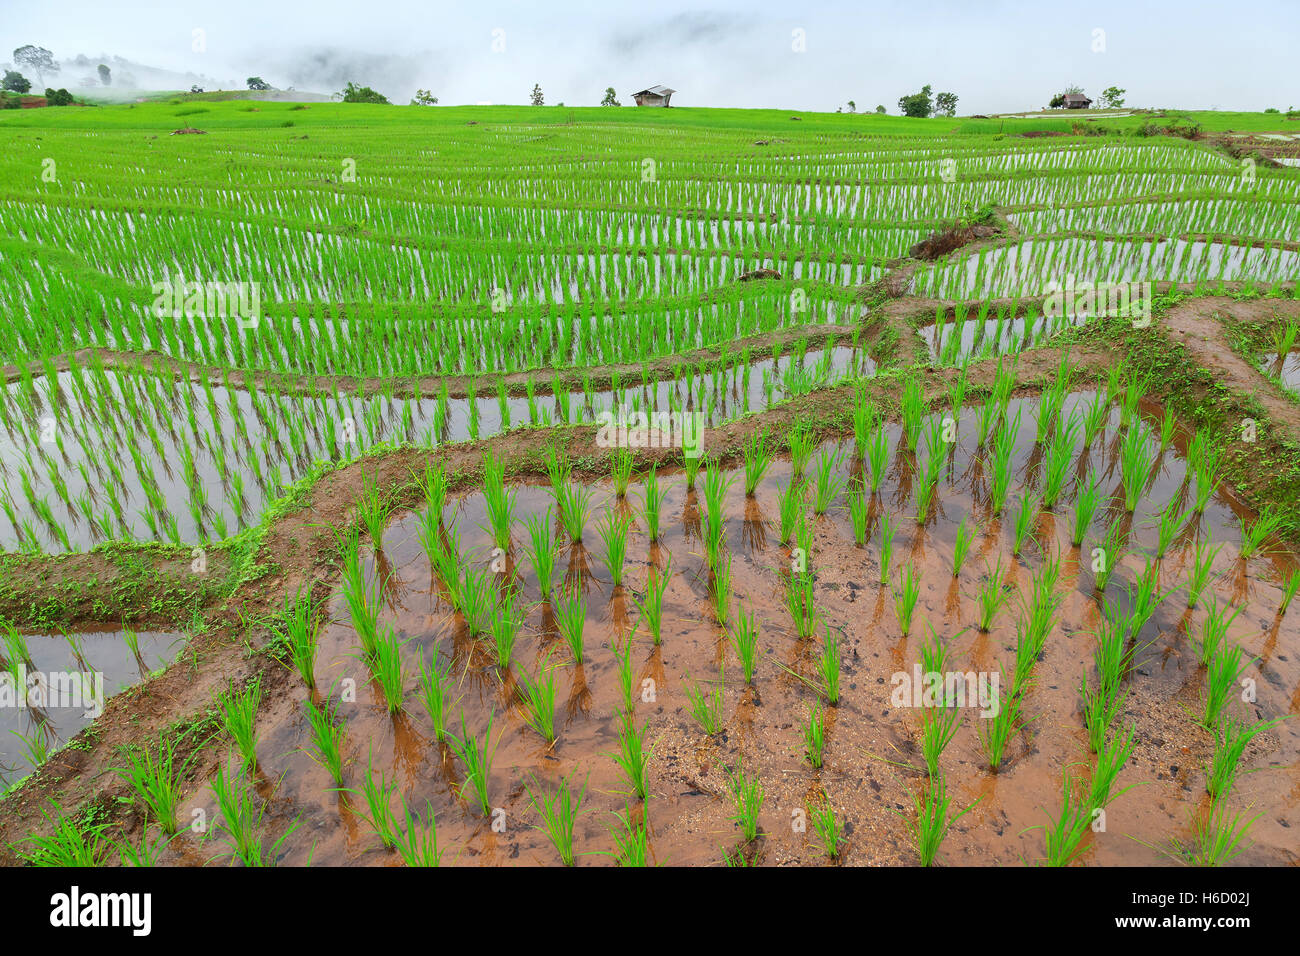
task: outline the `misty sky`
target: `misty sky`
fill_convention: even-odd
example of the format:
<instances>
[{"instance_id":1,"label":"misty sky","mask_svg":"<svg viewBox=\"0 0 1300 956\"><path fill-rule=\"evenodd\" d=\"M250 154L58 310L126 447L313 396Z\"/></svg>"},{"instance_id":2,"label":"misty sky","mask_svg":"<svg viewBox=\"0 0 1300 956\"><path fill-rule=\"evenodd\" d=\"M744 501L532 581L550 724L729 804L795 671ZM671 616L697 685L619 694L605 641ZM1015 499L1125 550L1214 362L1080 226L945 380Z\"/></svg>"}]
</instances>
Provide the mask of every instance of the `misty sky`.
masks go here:
<instances>
[{"instance_id":1,"label":"misty sky","mask_svg":"<svg viewBox=\"0 0 1300 956\"><path fill-rule=\"evenodd\" d=\"M973 0L926 2L720 2L698 7L673 0L640 6L549 0L543 3L297 0L64 0L0 1L0 60L9 60L14 47L29 43L50 48L57 57L117 55L138 63L241 85L253 73L277 86L331 93L352 79L406 103L417 87L430 88L442 103L525 103L535 82L541 84L548 102L595 106L611 84L626 106L631 92L659 82L679 90L673 105L829 110L855 99L859 112L883 104L893 113L899 97L926 84L958 93L960 115L1041 108L1055 91L1075 83L1094 97L1110 84L1128 89L1128 106L1257 110L1300 105L1293 54L1300 48L1300 14L1293 0L1265 0L1247 5L1157 2L1026 3ZM1097 29L1104 31L1104 52L1094 52ZM207 49L194 50L197 29ZM805 49L796 52L798 29Z\"/></svg>"}]
</instances>

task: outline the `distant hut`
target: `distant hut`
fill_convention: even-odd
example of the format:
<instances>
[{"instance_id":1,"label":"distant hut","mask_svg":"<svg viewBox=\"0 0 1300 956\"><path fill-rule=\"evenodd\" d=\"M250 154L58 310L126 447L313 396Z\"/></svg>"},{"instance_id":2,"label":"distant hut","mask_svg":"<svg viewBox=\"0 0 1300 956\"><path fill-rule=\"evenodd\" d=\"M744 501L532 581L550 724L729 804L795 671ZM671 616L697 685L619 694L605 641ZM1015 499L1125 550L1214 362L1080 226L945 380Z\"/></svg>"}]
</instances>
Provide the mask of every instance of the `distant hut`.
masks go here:
<instances>
[{"instance_id":1,"label":"distant hut","mask_svg":"<svg viewBox=\"0 0 1300 956\"><path fill-rule=\"evenodd\" d=\"M1067 93L1065 96L1064 104L1067 109L1086 109L1090 107L1092 100L1081 93Z\"/></svg>"},{"instance_id":2,"label":"distant hut","mask_svg":"<svg viewBox=\"0 0 1300 956\"><path fill-rule=\"evenodd\" d=\"M637 106L664 107L669 107L672 94L677 91L661 85L656 85L646 89L632 94Z\"/></svg>"}]
</instances>

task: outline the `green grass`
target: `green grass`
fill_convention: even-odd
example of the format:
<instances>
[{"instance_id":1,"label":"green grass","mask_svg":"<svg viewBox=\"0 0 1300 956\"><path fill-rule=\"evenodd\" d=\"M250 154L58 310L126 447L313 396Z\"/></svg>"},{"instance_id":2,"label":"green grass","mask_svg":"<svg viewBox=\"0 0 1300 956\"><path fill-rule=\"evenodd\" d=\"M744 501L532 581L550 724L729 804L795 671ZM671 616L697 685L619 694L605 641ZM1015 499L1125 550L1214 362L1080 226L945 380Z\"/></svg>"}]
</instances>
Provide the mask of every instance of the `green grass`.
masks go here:
<instances>
[{"instance_id":1,"label":"green grass","mask_svg":"<svg viewBox=\"0 0 1300 956\"><path fill-rule=\"evenodd\" d=\"M977 805L981 798L954 813L952 798L948 795L943 775L929 777L927 784L913 795L914 818L910 821L921 865L925 867L931 866L935 861L943 841L954 824Z\"/></svg>"},{"instance_id":2,"label":"green grass","mask_svg":"<svg viewBox=\"0 0 1300 956\"><path fill-rule=\"evenodd\" d=\"M734 623L730 628L730 639L740 661L746 684L752 684L756 667L758 652L759 626L752 610L747 612L743 609L738 612Z\"/></svg>"},{"instance_id":3,"label":"green grass","mask_svg":"<svg viewBox=\"0 0 1300 956\"><path fill-rule=\"evenodd\" d=\"M306 751L310 757L323 767L329 774L335 785L341 787L343 782L343 766L342 745L345 734L345 728L338 723L332 704L327 700L323 708L317 706L310 697L306 702L308 721L311 733L312 750Z\"/></svg>"},{"instance_id":4,"label":"green grass","mask_svg":"<svg viewBox=\"0 0 1300 956\"><path fill-rule=\"evenodd\" d=\"M582 802L585 796L587 787L586 783L575 793L567 778L562 778L553 794L542 791L540 787L526 786L531 805L541 818L543 823L538 827L545 832L565 866L573 866L575 862L574 840L577 820L582 811Z\"/></svg>"},{"instance_id":5,"label":"green grass","mask_svg":"<svg viewBox=\"0 0 1300 956\"><path fill-rule=\"evenodd\" d=\"M683 687L689 703L689 713L699 725L706 735L713 736L719 734L725 727L724 698L724 678L720 672L718 680L711 688L702 685L696 680L693 685Z\"/></svg>"},{"instance_id":6,"label":"green grass","mask_svg":"<svg viewBox=\"0 0 1300 956\"><path fill-rule=\"evenodd\" d=\"M256 719L261 699L261 687L260 678L256 678L247 684L242 691L236 692L233 686L219 698L218 704L224 728L234 742L247 768L251 769L257 765L257 752Z\"/></svg>"},{"instance_id":7,"label":"green grass","mask_svg":"<svg viewBox=\"0 0 1300 956\"><path fill-rule=\"evenodd\" d=\"M757 774L752 777L746 775L743 767L725 770L728 786L733 798L735 813L729 818L739 824L744 842L749 843L756 839L759 831L759 817L766 798L766 790Z\"/></svg>"},{"instance_id":8,"label":"green grass","mask_svg":"<svg viewBox=\"0 0 1300 956\"><path fill-rule=\"evenodd\" d=\"M179 762L171 739L165 739L154 749L139 747L124 748L120 753L127 765L113 770L130 789L136 798L149 812L167 836L175 835L179 827L179 811L182 799L180 781L185 769L186 762Z\"/></svg>"},{"instance_id":9,"label":"green grass","mask_svg":"<svg viewBox=\"0 0 1300 956\"><path fill-rule=\"evenodd\" d=\"M492 763L499 741L492 741L494 714L490 713L487 727L482 743L470 732L462 709L461 714L461 731L459 735L447 734L452 748L464 769L464 777L461 787L462 797L472 793L474 802L485 817L491 814L490 789Z\"/></svg>"}]
</instances>

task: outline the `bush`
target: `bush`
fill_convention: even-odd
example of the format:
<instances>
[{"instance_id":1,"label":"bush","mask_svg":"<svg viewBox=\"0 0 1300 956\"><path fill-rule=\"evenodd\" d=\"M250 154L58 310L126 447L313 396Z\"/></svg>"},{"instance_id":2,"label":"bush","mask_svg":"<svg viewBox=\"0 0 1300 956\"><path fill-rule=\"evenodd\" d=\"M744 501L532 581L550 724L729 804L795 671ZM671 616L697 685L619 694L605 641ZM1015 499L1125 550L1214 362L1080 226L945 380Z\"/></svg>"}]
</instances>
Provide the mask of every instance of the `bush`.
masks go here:
<instances>
[{"instance_id":1,"label":"bush","mask_svg":"<svg viewBox=\"0 0 1300 956\"><path fill-rule=\"evenodd\" d=\"M389 100L382 94L366 86L358 86L349 80L346 88L341 93L343 103L363 103L388 104Z\"/></svg>"},{"instance_id":2,"label":"bush","mask_svg":"<svg viewBox=\"0 0 1300 956\"><path fill-rule=\"evenodd\" d=\"M4 90L22 94L28 93L31 88L31 82L20 73L12 70L5 70L2 86Z\"/></svg>"},{"instance_id":3,"label":"bush","mask_svg":"<svg viewBox=\"0 0 1300 956\"><path fill-rule=\"evenodd\" d=\"M64 106L71 105L74 101L73 97L66 88L62 88L55 90L48 87L45 91L45 96L48 106Z\"/></svg>"}]
</instances>

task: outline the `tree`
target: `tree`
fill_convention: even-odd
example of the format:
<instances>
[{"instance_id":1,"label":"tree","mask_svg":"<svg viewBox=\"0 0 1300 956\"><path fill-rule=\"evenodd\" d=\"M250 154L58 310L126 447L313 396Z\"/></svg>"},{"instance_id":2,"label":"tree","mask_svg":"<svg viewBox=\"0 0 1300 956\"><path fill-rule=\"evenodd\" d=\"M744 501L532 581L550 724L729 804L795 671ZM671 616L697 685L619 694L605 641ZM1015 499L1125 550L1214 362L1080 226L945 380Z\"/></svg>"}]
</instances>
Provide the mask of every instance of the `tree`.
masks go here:
<instances>
[{"instance_id":1,"label":"tree","mask_svg":"<svg viewBox=\"0 0 1300 956\"><path fill-rule=\"evenodd\" d=\"M898 101L899 109L902 114L910 117L923 118L929 117L934 109L931 97L931 86L927 84L917 93L902 97Z\"/></svg>"},{"instance_id":2,"label":"tree","mask_svg":"<svg viewBox=\"0 0 1300 956\"><path fill-rule=\"evenodd\" d=\"M67 106L73 103L73 97L67 89L63 88L56 90L47 87L45 91L45 96L48 106Z\"/></svg>"},{"instance_id":3,"label":"tree","mask_svg":"<svg viewBox=\"0 0 1300 956\"><path fill-rule=\"evenodd\" d=\"M110 68L104 64L99 64L97 70L100 81L104 86L111 86L112 83L111 72Z\"/></svg>"},{"instance_id":4,"label":"tree","mask_svg":"<svg viewBox=\"0 0 1300 956\"><path fill-rule=\"evenodd\" d=\"M31 82L19 72L9 70L5 70L2 86L4 90L24 94L29 92L31 88Z\"/></svg>"},{"instance_id":5,"label":"tree","mask_svg":"<svg viewBox=\"0 0 1300 956\"><path fill-rule=\"evenodd\" d=\"M854 100L847 100L848 112L852 113L856 113L856 104Z\"/></svg>"},{"instance_id":6,"label":"tree","mask_svg":"<svg viewBox=\"0 0 1300 956\"><path fill-rule=\"evenodd\" d=\"M536 106L540 106L544 105L544 96L540 84L535 84L534 88L531 94L531 105Z\"/></svg>"},{"instance_id":7,"label":"tree","mask_svg":"<svg viewBox=\"0 0 1300 956\"><path fill-rule=\"evenodd\" d=\"M600 105L603 106L612 106L617 107L621 105L616 98L616 90L612 87L608 87L605 92L604 97Z\"/></svg>"},{"instance_id":8,"label":"tree","mask_svg":"<svg viewBox=\"0 0 1300 956\"><path fill-rule=\"evenodd\" d=\"M382 94L368 87L355 85L352 81L348 81L346 88L340 94L343 102L348 103L388 104L390 101Z\"/></svg>"},{"instance_id":9,"label":"tree","mask_svg":"<svg viewBox=\"0 0 1300 956\"><path fill-rule=\"evenodd\" d=\"M958 100L958 95L950 92L941 92L936 95L935 100L935 115L948 116L950 117L955 116Z\"/></svg>"},{"instance_id":10,"label":"tree","mask_svg":"<svg viewBox=\"0 0 1300 956\"><path fill-rule=\"evenodd\" d=\"M1103 103L1106 107L1113 108L1121 108L1124 104L1124 96L1126 90L1115 86L1111 86L1104 90L1101 95Z\"/></svg>"},{"instance_id":11,"label":"tree","mask_svg":"<svg viewBox=\"0 0 1300 956\"><path fill-rule=\"evenodd\" d=\"M1059 109L1064 107L1065 103L1065 93L1058 93L1049 101L1049 109Z\"/></svg>"},{"instance_id":12,"label":"tree","mask_svg":"<svg viewBox=\"0 0 1300 956\"><path fill-rule=\"evenodd\" d=\"M424 106L431 106L438 104L438 98L432 94L430 90L417 89L416 96L411 100L411 105Z\"/></svg>"},{"instance_id":13,"label":"tree","mask_svg":"<svg viewBox=\"0 0 1300 956\"><path fill-rule=\"evenodd\" d=\"M875 113L883 115L887 112L886 108L883 104L879 105L875 108Z\"/></svg>"},{"instance_id":14,"label":"tree","mask_svg":"<svg viewBox=\"0 0 1300 956\"><path fill-rule=\"evenodd\" d=\"M256 91L266 91L271 89L271 85L264 80L259 76L248 77L246 81L248 89Z\"/></svg>"},{"instance_id":15,"label":"tree","mask_svg":"<svg viewBox=\"0 0 1300 956\"><path fill-rule=\"evenodd\" d=\"M13 59L15 66L25 67L32 72L36 72L39 85L43 85L45 72L56 73L60 72L60 67L49 50L32 45L26 45L13 50Z\"/></svg>"}]
</instances>

